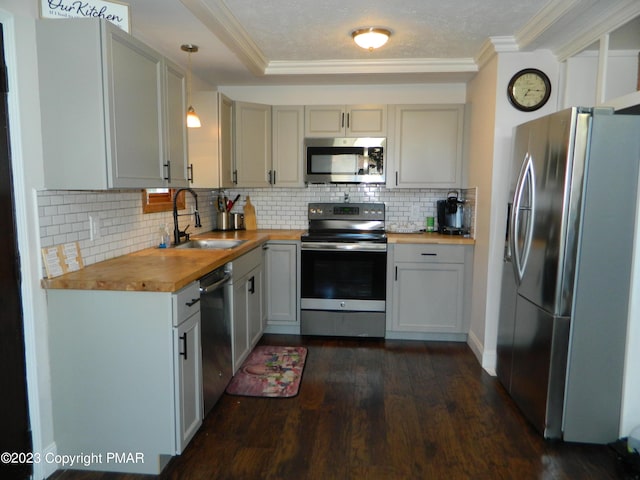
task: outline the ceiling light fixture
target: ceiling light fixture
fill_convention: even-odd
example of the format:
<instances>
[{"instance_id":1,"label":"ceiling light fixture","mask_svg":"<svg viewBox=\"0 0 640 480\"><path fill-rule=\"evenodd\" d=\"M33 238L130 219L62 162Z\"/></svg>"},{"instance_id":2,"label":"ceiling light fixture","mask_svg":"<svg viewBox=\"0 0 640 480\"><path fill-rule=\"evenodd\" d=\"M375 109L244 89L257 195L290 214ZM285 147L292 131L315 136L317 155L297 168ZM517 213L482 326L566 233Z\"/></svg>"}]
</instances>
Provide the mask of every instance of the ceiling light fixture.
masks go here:
<instances>
[{"instance_id":1,"label":"ceiling light fixture","mask_svg":"<svg viewBox=\"0 0 640 480\"><path fill-rule=\"evenodd\" d=\"M187 110L187 115L186 119L188 128L197 128L201 127L201 122L192 105L191 100L191 53L194 53L198 51L198 46L190 44L185 44L181 46L181 50L188 52L188 59L187 82L187 102L189 106Z\"/></svg>"},{"instance_id":2,"label":"ceiling light fixture","mask_svg":"<svg viewBox=\"0 0 640 480\"><path fill-rule=\"evenodd\" d=\"M358 29L352 32L352 36L356 44L362 48L372 51L386 44L391 34L391 33L388 29L373 27Z\"/></svg>"}]
</instances>

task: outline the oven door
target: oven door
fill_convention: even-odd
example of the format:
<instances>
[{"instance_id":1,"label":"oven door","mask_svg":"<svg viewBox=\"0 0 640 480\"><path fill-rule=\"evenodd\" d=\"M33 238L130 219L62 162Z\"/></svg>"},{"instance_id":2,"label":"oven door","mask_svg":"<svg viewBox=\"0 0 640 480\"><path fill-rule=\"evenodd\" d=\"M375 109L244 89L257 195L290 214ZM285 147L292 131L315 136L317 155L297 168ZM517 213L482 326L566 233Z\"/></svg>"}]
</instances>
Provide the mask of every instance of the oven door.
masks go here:
<instances>
[{"instance_id":1,"label":"oven door","mask_svg":"<svg viewBox=\"0 0 640 480\"><path fill-rule=\"evenodd\" d=\"M301 255L301 309L306 310L385 312L386 284L386 244L310 243L302 244Z\"/></svg>"}]
</instances>

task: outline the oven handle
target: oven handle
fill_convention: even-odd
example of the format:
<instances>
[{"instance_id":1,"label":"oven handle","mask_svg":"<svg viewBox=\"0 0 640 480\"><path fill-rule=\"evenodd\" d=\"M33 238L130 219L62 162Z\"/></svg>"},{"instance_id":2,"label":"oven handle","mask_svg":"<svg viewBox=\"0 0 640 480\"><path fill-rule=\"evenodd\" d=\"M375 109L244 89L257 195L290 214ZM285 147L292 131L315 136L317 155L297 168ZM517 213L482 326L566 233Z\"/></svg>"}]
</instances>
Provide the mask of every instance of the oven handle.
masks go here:
<instances>
[{"instance_id":1,"label":"oven handle","mask_svg":"<svg viewBox=\"0 0 640 480\"><path fill-rule=\"evenodd\" d=\"M345 251L360 251L381 252L385 252L388 246L384 243L379 244L373 243L343 243L321 242L303 242L301 245L301 251L334 251L338 250Z\"/></svg>"}]
</instances>

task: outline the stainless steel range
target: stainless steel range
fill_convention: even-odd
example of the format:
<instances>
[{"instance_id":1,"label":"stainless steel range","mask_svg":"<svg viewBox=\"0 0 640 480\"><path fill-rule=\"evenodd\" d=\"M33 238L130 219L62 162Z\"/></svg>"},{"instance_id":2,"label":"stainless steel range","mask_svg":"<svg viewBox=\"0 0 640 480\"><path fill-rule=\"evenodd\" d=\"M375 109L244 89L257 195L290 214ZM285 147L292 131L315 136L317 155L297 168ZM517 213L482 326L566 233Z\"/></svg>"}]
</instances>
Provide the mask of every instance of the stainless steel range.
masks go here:
<instances>
[{"instance_id":1,"label":"stainless steel range","mask_svg":"<svg viewBox=\"0 0 640 480\"><path fill-rule=\"evenodd\" d=\"M308 207L309 230L301 239L301 334L314 335L384 337L385 333L387 240L385 233L385 206L381 203L311 203Z\"/></svg>"}]
</instances>

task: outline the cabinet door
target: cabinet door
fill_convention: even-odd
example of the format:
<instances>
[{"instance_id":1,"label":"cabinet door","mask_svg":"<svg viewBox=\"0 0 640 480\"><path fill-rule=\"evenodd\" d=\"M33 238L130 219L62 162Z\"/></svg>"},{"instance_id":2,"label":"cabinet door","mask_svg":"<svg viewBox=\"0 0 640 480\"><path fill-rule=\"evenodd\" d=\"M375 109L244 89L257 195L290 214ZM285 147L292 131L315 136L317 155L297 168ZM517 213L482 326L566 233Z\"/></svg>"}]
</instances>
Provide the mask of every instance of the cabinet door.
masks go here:
<instances>
[{"instance_id":1,"label":"cabinet door","mask_svg":"<svg viewBox=\"0 0 640 480\"><path fill-rule=\"evenodd\" d=\"M322 106L305 106L305 136L310 137L339 137L344 136L346 121L345 114L346 114L344 105L326 105Z\"/></svg>"},{"instance_id":2,"label":"cabinet door","mask_svg":"<svg viewBox=\"0 0 640 480\"><path fill-rule=\"evenodd\" d=\"M202 422L203 412L202 367L200 314L196 313L174 329L174 370L176 377L174 381L176 390L175 394L176 400L176 454L181 453L198 429Z\"/></svg>"},{"instance_id":3,"label":"cabinet door","mask_svg":"<svg viewBox=\"0 0 640 480\"><path fill-rule=\"evenodd\" d=\"M213 91L192 92L192 103L198 106L197 111L202 123L202 127L188 129L188 177L189 185L193 188L203 188L216 189L220 187L219 172L219 137L222 133L219 127L218 93Z\"/></svg>"},{"instance_id":4,"label":"cabinet door","mask_svg":"<svg viewBox=\"0 0 640 480\"><path fill-rule=\"evenodd\" d=\"M248 353L249 349L249 344L247 316L248 316L247 301L248 287L247 276L237 281L234 280L233 293L232 331L232 353L234 374L241 365Z\"/></svg>"},{"instance_id":5,"label":"cabinet door","mask_svg":"<svg viewBox=\"0 0 640 480\"><path fill-rule=\"evenodd\" d=\"M235 102L235 123L235 164L237 187L262 187L269 186L268 173L271 169L271 106L244 102Z\"/></svg>"},{"instance_id":6,"label":"cabinet door","mask_svg":"<svg viewBox=\"0 0 640 480\"><path fill-rule=\"evenodd\" d=\"M268 324L289 324L298 322L297 307L297 245L274 244L270 243L266 251L266 263L265 268L266 272L267 320Z\"/></svg>"},{"instance_id":7,"label":"cabinet door","mask_svg":"<svg viewBox=\"0 0 640 480\"><path fill-rule=\"evenodd\" d=\"M272 167L271 184L280 187L300 187L304 185L303 178L303 167L304 163L303 150L304 124L304 108L300 106L273 106L272 110L273 124L273 144Z\"/></svg>"},{"instance_id":8,"label":"cabinet door","mask_svg":"<svg viewBox=\"0 0 640 480\"><path fill-rule=\"evenodd\" d=\"M463 105L403 105L395 107L395 140L394 157L396 162L394 175L390 186L412 188L445 188L462 186L463 116Z\"/></svg>"},{"instance_id":9,"label":"cabinet door","mask_svg":"<svg viewBox=\"0 0 640 480\"><path fill-rule=\"evenodd\" d=\"M186 114L186 86L184 73L180 67L165 59L166 103L165 125L166 129L164 176L167 186L176 187L187 187L187 139Z\"/></svg>"},{"instance_id":10,"label":"cabinet door","mask_svg":"<svg viewBox=\"0 0 640 480\"><path fill-rule=\"evenodd\" d=\"M219 170L220 186L223 188L230 188L235 186L234 168L233 164L234 150L234 142L233 137L234 123L233 119L234 113L234 104L232 100L222 94L218 94L218 116L220 137L219 138Z\"/></svg>"},{"instance_id":11,"label":"cabinet door","mask_svg":"<svg viewBox=\"0 0 640 480\"><path fill-rule=\"evenodd\" d=\"M432 333L458 333L462 331L463 308L464 264L428 263L395 263L395 279L393 287L393 329L399 331L425 332Z\"/></svg>"},{"instance_id":12,"label":"cabinet door","mask_svg":"<svg viewBox=\"0 0 640 480\"><path fill-rule=\"evenodd\" d=\"M163 87L164 66L162 57L156 52L119 29L106 28L105 69L109 108L108 134L111 161L106 163L112 187L164 187L162 168L164 162Z\"/></svg>"},{"instance_id":13,"label":"cabinet door","mask_svg":"<svg viewBox=\"0 0 640 480\"><path fill-rule=\"evenodd\" d=\"M347 118L345 135L349 137L372 136L386 137L387 132L386 119L386 105L358 105L356 106L346 106Z\"/></svg>"},{"instance_id":14,"label":"cabinet door","mask_svg":"<svg viewBox=\"0 0 640 480\"><path fill-rule=\"evenodd\" d=\"M247 281L247 318L248 326L249 346L250 350L258 341L262 335L264 329L263 320L263 268L260 266L251 272Z\"/></svg>"}]
</instances>

